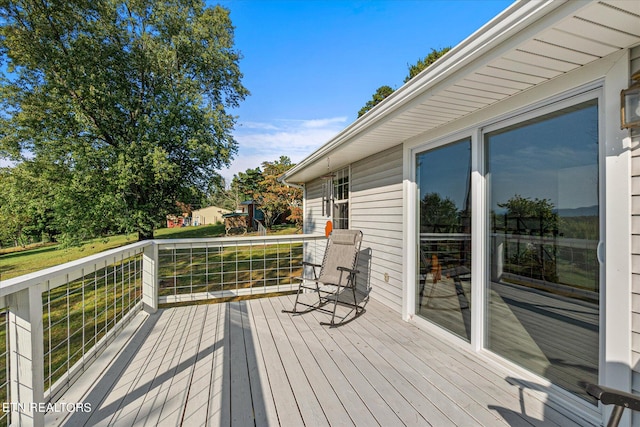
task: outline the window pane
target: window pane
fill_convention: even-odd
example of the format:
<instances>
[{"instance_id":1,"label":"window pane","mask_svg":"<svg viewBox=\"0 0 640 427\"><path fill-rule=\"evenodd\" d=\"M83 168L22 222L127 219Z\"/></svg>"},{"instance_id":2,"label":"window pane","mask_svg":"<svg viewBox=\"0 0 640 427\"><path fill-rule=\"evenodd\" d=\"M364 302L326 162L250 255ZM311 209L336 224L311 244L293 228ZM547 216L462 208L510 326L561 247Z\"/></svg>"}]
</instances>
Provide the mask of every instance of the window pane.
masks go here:
<instances>
[{"instance_id":1,"label":"window pane","mask_svg":"<svg viewBox=\"0 0 640 427\"><path fill-rule=\"evenodd\" d=\"M339 229L348 229L349 226L348 221L348 210L349 188L349 170L347 168L337 171L333 179L334 190L333 219L333 227Z\"/></svg>"},{"instance_id":2,"label":"window pane","mask_svg":"<svg viewBox=\"0 0 640 427\"><path fill-rule=\"evenodd\" d=\"M471 258L470 191L471 143L469 139L417 155L417 181L419 188L419 243L419 283L417 287L416 313L469 341L471 336L470 311Z\"/></svg>"},{"instance_id":3,"label":"window pane","mask_svg":"<svg viewBox=\"0 0 640 427\"><path fill-rule=\"evenodd\" d=\"M334 228L341 229L348 229L348 201L343 203L338 203L334 204L334 208L333 221Z\"/></svg>"},{"instance_id":4,"label":"window pane","mask_svg":"<svg viewBox=\"0 0 640 427\"><path fill-rule=\"evenodd\" d=\"M597 102L595 100L486 135L489 204L490 210L490 277L487 295L487 347L502 356L589 400L578 383L584 381L597 383L599 360L599 266L596 253L599 237L598 162L598 121Z\"/></svg>"}]
</instances>

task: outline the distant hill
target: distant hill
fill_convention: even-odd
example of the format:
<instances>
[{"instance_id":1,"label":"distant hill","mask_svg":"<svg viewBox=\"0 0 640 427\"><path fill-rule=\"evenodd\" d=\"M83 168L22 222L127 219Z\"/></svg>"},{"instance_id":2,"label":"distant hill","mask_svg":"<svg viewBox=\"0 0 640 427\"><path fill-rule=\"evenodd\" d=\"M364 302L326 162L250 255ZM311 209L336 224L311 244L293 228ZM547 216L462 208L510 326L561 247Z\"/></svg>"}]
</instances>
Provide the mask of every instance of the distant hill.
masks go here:
<instances>
[{"instance_id":1,"label":"distant hill","mask_svg":"<svg viewBox=\"0 0 640 427\"><path fill-rule=\"evenodd\" d=\"M570 217L593 216L597 216L599 212L599 207L596 205L588 207L583 207L571 209L560 209L556 210L560 217Z\"/></svg>"}]
</instances>

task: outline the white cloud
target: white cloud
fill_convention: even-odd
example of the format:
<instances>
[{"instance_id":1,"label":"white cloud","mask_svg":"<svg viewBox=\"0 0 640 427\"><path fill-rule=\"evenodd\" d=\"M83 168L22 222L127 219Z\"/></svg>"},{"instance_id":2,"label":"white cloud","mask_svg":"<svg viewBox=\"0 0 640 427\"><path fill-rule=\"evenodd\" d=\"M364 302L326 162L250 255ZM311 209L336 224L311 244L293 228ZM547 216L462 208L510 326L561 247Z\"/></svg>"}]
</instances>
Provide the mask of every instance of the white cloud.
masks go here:
<instances>
[{"instance_id":1,"label":"white cloud","mask_svg":"<svg viewBox=\"0 0 640 427\"><path fill-rule=\"evenodd\" d=\"M310 120L302 121L301 126L308 128L324 128L336 126L336 125L342 128L347 120L347 117L337 117L333 118L323 119Z\"/></svg>"},{"instance_id":2,"label":"white cloud","mask_svg":"<svg viewBox=\"0 0 640 427\"><path fill-rule=\"evenodd\" d=\"M240 124L239 122L239 127L246 129L251 129L272 130L277 130L278 128L272 124L268 123L254 122L241 122ZM242 131L242 129L239 130Z\"/></svg>"},{"instance_id":3,"label":"white cloud","mask_svg":"<svg viewBox=\"0 0 640 427\"><path fill-rule=\"evenodd\" d=\"M327 142L345 127L347 123L347 117L336 117L308 120L277 120L271 123L249 122L241 122L233 134L239 145L239 151L230 168L220 171L229 184L235 173L242 172L249 168L255 168L260 166L262 162L278 160L280 156L287 156L296 164L322 145Z\"/></svg>"}]
</instances>

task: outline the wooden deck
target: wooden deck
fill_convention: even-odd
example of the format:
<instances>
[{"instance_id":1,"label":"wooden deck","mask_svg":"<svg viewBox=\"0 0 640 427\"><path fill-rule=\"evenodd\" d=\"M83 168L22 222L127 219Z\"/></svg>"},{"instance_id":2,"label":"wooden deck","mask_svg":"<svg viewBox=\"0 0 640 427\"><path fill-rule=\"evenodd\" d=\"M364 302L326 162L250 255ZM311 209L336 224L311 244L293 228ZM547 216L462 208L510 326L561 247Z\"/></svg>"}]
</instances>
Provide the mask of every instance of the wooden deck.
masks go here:
<instances>
[{"instance_id":1,"label":"wooden deck","mask_svg":"<svg viewBox=\"0 0 640 427\"><path fill-rule=\"evenodd\" d=\"M141 312L131 326L135 331L119 353L105 356L109 363L100 362L73 386L62 401L91 403L91 413L76 412L66 417L47 414L47 425L90 426L205 426L301 426L348 425L371 426L577 426L586 424L572 421L545 404L542 393L531 392L493 371L483 359L401 320L400 316L379 303L370 300L364 314L354 321L337 328L322 327L318 321L328 319L322 312L294 316L280 312L292 305L292 296L238 302L163 309L151 316Z\"/></svg>"}]
</instances>

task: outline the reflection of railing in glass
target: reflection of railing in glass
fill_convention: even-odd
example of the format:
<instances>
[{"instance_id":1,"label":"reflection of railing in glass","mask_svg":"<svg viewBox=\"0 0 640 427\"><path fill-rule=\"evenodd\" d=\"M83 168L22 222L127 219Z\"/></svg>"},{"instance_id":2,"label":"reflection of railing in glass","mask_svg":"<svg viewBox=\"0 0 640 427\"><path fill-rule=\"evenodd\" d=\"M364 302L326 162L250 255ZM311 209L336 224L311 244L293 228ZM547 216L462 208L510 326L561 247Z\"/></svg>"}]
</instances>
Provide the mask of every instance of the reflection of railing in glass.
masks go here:
<instances>
[{"instance_id":1,"label":"reflection of railing in glass","mask_svg":"<svg viewBox=\"0 0 640 427\"><path fill-rule=\"evenodd\" d=\"M493 233L492 238L496 254L502 254L501 258L503 262L501 272L546 283L553 283L594 292L599 292L599 266L597 262L597 240L576 239L559 237L549 238L533 236ZM497 279L500 273L495 273L493 279Z\"/></svg>"},{"instance_id":2,"label":"reflection of railing in glass","mask_svg":"<svg viewBox=\"0 0 640 427\"><path fill-rule=\"evenodd\" d=\"M547 199L531 199L515 195L505 203L497 205L508 210L503 214L492 213L493 249L502 262L494 266L493 277L503 281L505 272L512 276L509 281L517 283L528 277L527 283L531 285L557 284L594 292L599 291L599 268L596 254L598 239L598 230L597 217L587 216L561 217L555 209L554 204Z\"/></svg>"},{"instance_id":3,"label":"reflection of railing in glass","mask_svg":"<svg viewBox=\"0 0 640 427\"><path fill-rule=\"evenodd\" d=\"M420 284L418 293L417 312L423 316L465 339L470 341L470 318L471 294L470 290L471 268L471 233L420 233Z\"/></svg>"}]
</instances>

